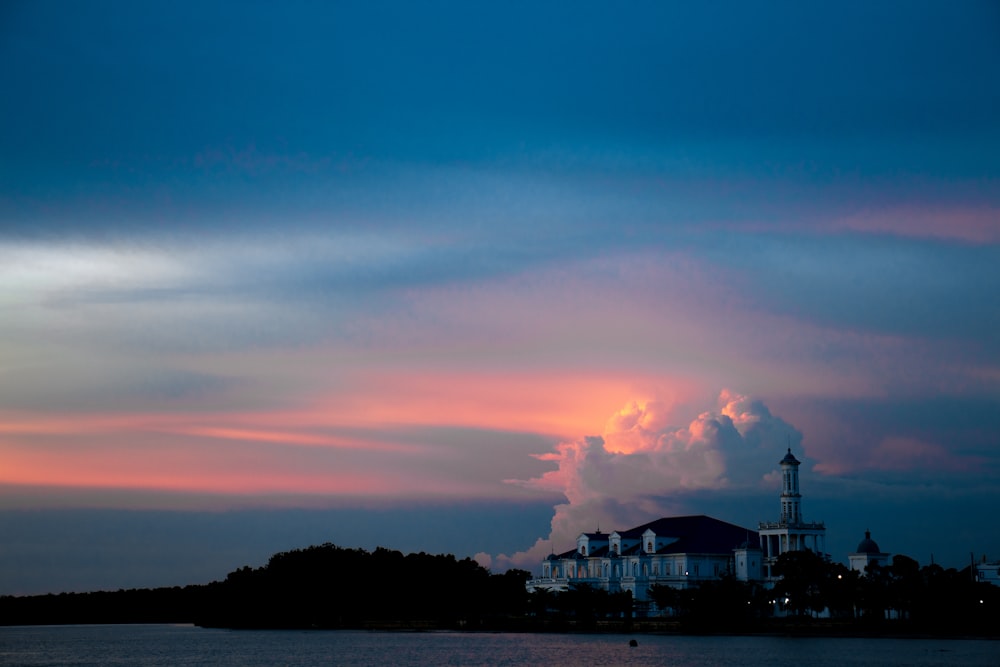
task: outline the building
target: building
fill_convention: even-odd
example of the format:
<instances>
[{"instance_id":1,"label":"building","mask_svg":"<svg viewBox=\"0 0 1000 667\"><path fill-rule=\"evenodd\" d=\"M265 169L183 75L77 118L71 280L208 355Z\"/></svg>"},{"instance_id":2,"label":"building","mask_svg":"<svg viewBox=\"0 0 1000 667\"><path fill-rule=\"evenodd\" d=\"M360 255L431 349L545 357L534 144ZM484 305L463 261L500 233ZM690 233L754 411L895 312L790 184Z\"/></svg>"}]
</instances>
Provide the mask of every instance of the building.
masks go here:
<instances>
[{"instance_id":1,"label":"building","mask_svg":"<svg viewBox=\"0 0 1000 667\"><path fill-rule=\"evenodd\" d=\"M527 582L529 592L543 588L555 591L565 591L572 585L585 584L611 592L629 591L638 602L647 601L649 587L656 584L684 588L705 580L716 579L728 573L745 580L758 580L761 576L761 561L756 532L704 515L662 518L624 531L583 533L578 537L576 549L550 556L543 562L541 577Z\"/></svg>"},{"instance_id":2,"label":"building","mask_svg":"<svg viewBox=\"0 0 1000 667\"><path fill-rule=\"evenodd\" d=\"M986 562L986 558L984 555L981 562L973 565L976 579L978 581L991 584L996 586L1000 586L1000 561Z\"/></svg>"},{"instance_id":3,"label":"building","mask_svg":"<svg viewBox=\"0 0 1000 667\"><path fill-rule=\"evenodd\" d=\"M779 556L784 552L809 550L821 555L825 555L825 525L821 522L805 522L802 515L798 468L800 463L789 450L779 463L782 475L781 512L779 521L761 522L758 528L763 559L765 579L774 579L773 568Z\"/></svg>"},{"instance_id":4,"label":"building","mask_svg":"<svg viewBox=\"0 0 1000 667\"><path fill-rule=\"evenodd\" d=\"M889 558L890 554L881 552L877 543L871 539L871 532L866 530L865 537L858 545L856 552L849 554L849 563L850 569L864 574L870 564L875 564L883 567L889 565Z\"/></svg>"},{"instance_id":5,"label":"building","mask_svg":"<svg viewBox=\"0 0 1000 667\"><path fill-rule=\"evenodd\" d=\"M774 579L771 569L782 552L811 549L822 555L825 544L825 526L821 523L809 523L802 520L797 461L789 449L779 464L782 472L781 513L779 521L759 523L759 532L703 515L662 518L627 530L604 533L600 531L579 534L575 549L548 556L542 563L541 576L526 583L530 593L539 590L564 591L575 585L584 584L613 593L628 591L639 604L649 601L649 586L666 585L681 589L728 574L741 581L769 581Z\"/></svg>"}]
</instances>

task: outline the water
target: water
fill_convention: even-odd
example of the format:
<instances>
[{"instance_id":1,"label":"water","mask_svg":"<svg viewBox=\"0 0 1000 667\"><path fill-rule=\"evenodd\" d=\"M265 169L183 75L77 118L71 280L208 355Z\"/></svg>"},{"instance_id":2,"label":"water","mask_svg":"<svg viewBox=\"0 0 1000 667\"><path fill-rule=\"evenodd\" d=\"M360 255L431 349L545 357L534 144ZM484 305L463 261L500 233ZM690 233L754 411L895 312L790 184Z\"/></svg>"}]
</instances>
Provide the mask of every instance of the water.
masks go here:
<instances>
[{"instance_id":1,"label":"water","mask_svg":"<svg viewBox=\"0 0 1000 667\"><path fill-rule=\"evenodd\" d=\"M983 640L868 639L753 637L688 637L683 636L448 633L396 633L353 631L233 631L169 625L109 626L42 626L0 627L0 665L36 666L177 666L232 667L337 665L346 667L481 666L585 667L590 665L700 667L737 664L746 667L801 667L906 665L920 667L937 665L994 666L1000 664L1000 641ZM637 639L639 647L629 648L629 639Z\"/></svg>"}]
</instances>

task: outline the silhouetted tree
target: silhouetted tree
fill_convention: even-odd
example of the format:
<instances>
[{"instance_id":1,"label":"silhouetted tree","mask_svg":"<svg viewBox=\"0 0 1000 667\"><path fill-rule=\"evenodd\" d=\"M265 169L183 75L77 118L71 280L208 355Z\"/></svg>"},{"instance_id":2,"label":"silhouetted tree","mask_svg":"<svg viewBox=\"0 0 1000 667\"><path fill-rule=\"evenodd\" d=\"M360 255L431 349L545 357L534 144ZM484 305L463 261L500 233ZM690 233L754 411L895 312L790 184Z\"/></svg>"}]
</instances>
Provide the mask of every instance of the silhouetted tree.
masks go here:
<instances>
[{"instance_id":1,"label":"silhouetted tree","mask_svg":"<svg viewBox=\"0 0 1000 667\"><path fill-rule=\"evenodd\" d=\"M804 550L786 552L778 555L773 572L782 579L776 584L775 592L780 602L800 616L824 610L825 605L822 593L829 575L828 564L816 553Z\"/></svg>"}]
</instances>

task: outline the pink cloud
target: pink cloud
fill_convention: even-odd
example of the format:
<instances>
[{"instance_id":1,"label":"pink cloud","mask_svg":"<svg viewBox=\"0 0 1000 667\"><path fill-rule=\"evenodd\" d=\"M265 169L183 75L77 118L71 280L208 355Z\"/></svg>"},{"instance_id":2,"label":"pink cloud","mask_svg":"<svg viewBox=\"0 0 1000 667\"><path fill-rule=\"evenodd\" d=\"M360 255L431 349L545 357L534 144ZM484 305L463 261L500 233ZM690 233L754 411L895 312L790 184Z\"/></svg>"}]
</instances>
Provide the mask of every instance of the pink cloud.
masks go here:
<instances>
[{"instance_id":1,"label":"pink cloud","mask_svg":"<svg viewBox=\"0 0 1000 667\"><path fill-rule=\"evenodd\" d=\"M833 228L854 231L891 234L900 236L955 240L978 244L1000 244L1000 210L983 207L905 206L884 210L870 210L833 222Z\"/></svg>"}]
</instances>

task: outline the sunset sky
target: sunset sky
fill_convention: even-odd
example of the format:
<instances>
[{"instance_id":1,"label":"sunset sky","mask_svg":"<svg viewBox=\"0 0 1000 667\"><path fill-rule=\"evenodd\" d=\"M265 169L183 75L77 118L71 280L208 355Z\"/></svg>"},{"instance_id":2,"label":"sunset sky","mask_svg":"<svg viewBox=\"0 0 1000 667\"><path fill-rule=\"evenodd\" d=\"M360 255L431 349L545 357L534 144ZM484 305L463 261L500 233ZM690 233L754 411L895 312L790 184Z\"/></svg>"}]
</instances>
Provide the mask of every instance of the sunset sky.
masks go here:
<instances>
[{"instance_id":1,"label":"sunset sky","mask_svg":"<svg viewBox=\"0 0 1000 667\"><path fill-rule=\"evenodd\" d=\"M844 563L868 528L883 550L960 568L974 558L1000 559L1000 14L997 2L563 2L173 2L13 0L0 7L0 594L203 583L282 550L323 542L473 556L497 570L513 566L536 570L542 556L571 548L579 531L623 529L666 514L706 514L752 528L779 515L777 463L789 446L802 462L803 513L828 524L827 550Z\"/></svg>"}]
</instances>

